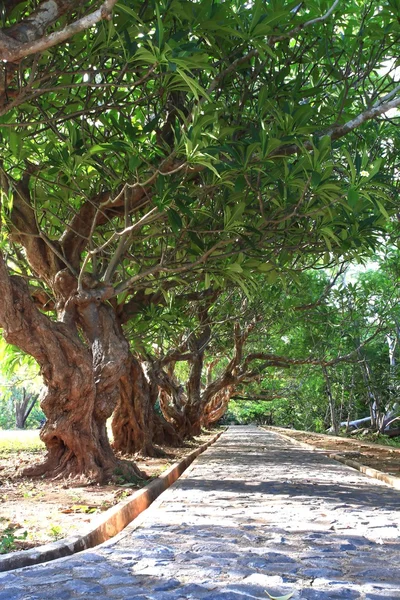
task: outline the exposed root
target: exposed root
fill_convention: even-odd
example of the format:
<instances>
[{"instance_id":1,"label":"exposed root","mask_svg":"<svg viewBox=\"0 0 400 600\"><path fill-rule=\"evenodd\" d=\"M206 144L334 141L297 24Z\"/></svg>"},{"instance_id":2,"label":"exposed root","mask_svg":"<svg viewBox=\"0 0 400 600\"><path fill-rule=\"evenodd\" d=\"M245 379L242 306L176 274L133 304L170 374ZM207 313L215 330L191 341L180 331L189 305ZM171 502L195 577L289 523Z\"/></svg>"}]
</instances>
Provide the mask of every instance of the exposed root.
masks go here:
<instances>
[{"instance_id":1,"label":"exposed root","mask_svg":"<svg viewBox=\"0 0 400 600\"><path fill-rule=\"evenodd\" d=\"M113 481L117 481L121 479L129 483L136 483L140 480L148 480L149 478L147 474L139 469L135 463L127 460L121 459L117 461L112 478Z\"/></svg>"},{"instance_id":2,"label":"exposed root","mask_svg":"<svg viewBox=\"0 0 400 600\"><path fill-rule=\"evenodd\" d=\"M22 477L35 478L43 477L57 481L64 480L79 482L85 485L89 485L97 483L104 484L115 479L117 477L121 477L127 481L143 480L147 479L147 474L140 470L134 462L119 459L115 457L112 461L107 461L107 465L102 467L96 465L95 461L88 461L84 464L78 462L76 458L65 460L56 461L54 459L47 458L42 462L23 469L21 472Z\"/></svg>"}]
</instances>

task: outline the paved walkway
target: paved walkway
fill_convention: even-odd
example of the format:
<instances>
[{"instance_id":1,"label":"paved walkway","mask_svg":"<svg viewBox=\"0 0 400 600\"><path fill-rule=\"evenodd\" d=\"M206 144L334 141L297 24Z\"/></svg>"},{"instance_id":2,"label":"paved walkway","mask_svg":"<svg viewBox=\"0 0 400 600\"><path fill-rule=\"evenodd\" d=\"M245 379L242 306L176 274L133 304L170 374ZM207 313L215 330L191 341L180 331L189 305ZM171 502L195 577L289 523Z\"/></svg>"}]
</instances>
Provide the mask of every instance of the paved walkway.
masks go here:
<instances>
[{"instance_id":1,"label":"paved walkway","mask_svg":"<svg viewBox=\"0 0 400 600\"><path fill-rule=\"evenodd\" d=\"M45 564L0 574L0 600L92 600L241 600L268 598L266 589L273 597L293 592L292 600L395 600L400 599L400 493L341 464L299 447L273 433L249 426L231 428L187 470L183 477L116 538L92 550Z\"/></svg>"}]
</instances>

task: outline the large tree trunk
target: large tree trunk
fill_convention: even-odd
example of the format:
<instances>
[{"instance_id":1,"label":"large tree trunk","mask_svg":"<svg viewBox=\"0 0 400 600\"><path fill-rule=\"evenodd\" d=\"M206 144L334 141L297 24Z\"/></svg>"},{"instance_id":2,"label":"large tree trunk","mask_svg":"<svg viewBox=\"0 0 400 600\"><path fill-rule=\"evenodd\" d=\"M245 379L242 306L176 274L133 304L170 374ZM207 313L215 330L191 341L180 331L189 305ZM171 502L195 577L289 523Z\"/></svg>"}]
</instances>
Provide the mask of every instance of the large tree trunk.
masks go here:
<instances>
[{"instance_id":1,"label":"large tree trunk","mask_svg":"<svg viewBox=\"0 0 400 600\"><path fill-rule=\"evenodd\" d=\"M154 442L159 445L164 446L178 447L182 445L183 439L176 430L171 423L166 420L163 415L160 415L154 412Z\"/></svg>"},{"instance_id":2,"label":"large tree trunk","mask_svg":"<svg viewBox=\"0 0 400 600\"><path fill-rule=\"evenodd\" d=\"M185 437L194 437L200 435L202 430L204 413L204 407L202 404L201 381L202 372L204 360L204 356L203 352L196 352L191 362L189 376L186 387L187 393L187 400L183 408L184 423L179 433Z\"/></svg>"},{"instance_id":3,"label":"large tree trunk","mask_svg":"<svg viewBox=\"0 0 400 600\"><path fill-rule=\"evenodd\" d=\"M164 453L157 445L179 446L182 440L171 424L155 412L155 405L158 395L158 381L152 364L144 361L142 362L131 355L129 372L122 380L122 388L120 398L113 415L112 425L114 449L126 455L138 453L143 456L155 457L164 455Z\"/></svg>"},{"instance_id":4,"label":"large tree trunk","mask_svg":"<svg viewBox=\"0 0 400 600\"><path fill-rule=\"evenodd\" d=\"M158 456L163 453L154 446L155 420L154 405L156 401L158 392L157 383L152 376L151 367L130 356L131 365L129 371L123 379L122 392L113 416L112 427L114 442L114 449L124 454L140 453L145 456Z\"/></svg>"},{"instance_id":5,"label":"large tree trunk","mask_svg":"<svg viewBox=\"0 0 400 600\"><path fill-rule=\"evenodd\" d=\"M180 440L193 437L201 433L203 412L200 408L200 398L197 402L192 398L190 398L181 385L176 380L173 376L169 376L163 372L159 379L160 387L160 406L165 420L173 426Z\"/></svg>"},{"instance_id":6,"label":"large tree trunk","mask_svg":"<svg viewBox=\"0 0 400 600\"><path fill-rule=\"evenodd\" d=\"M119 397L120 380L126 368L126 357L130 350L115 319L111 308L103 304L90 293L77 295L70 304L87 337L86 343L80 338L71 315L62 322L53 322L35 307L26 284L21 278L8 276L3 260L0 255L0 321L5 339L34 357L40 365L45 387L41 397L41 405L47 420L40 435L46 446L47 454L45 461L26 470L25 474L31 476L44 475L54 477L81 476L94 481L103 481L111 477L118 467L125 472L140 474L136 467L121 463L114 456L107 437L106 422L112 413Z\"/></svg>"},{"instance_id":7,"label":"large tree trunk","mask_svg":"<svg viewBox=\"0 0 400 600\"><path fill-rule=\"evenodd\" d=\"M229 401L231 397L234 392L235 387L232 385L228 386L215 395L207 405L204 414L204 424L206 427L210 427L220 419L226 412L228 407Z\"/></svg>"},{"instance_id":8,"label":"large tree trunk","mask_svg":"<svg viewBox=\"0 0 400 600\"><path fill-rule=\"evenodd\" d=\"M203 364L203 353L196 353L192 351L190 374L185 390L176 379L172 373L168 374L163 371L160 375L160 406L165 417L174 427L182 439L201 435L202 428L218 420L226 411L230 397L234 389L235 376L231 372L230 367L212 382L210 370L207 374L207 386L202 388L201 379Z\"/></svg>"}]
</instances>

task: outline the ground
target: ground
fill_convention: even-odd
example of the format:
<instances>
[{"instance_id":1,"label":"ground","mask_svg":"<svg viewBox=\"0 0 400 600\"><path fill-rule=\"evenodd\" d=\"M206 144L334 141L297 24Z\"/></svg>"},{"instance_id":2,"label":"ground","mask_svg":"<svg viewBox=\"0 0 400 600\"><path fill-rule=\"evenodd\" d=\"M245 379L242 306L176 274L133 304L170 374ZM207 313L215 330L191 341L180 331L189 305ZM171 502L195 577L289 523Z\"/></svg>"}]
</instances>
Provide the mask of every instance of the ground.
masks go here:
<instances>
[{"instance_id":1,"label":"ground","mask_svg":"<svg viewBox=\"0 0 400 600\"><path fill-rule=\"evenodd\" d=\"M326 450L330 453L334 453L342 455L346 458L354 460L362 464L392 475L400 477L400 448L398 448L363 441L358 439L352 439L295 430L272 427L271 430L280 432L292 438L305 443L322 450Z\"/></svg>"},{"instance_id":2,"label":"ground","mask_svg":"<svg viewBox=\"0 0 400 600\"><path fill-rule=\"evenodd\" d=\"M77 482L22 478L19 473L20 469L40 459L44 451L38 437L38 431L30 431L6 432L0 431L0 554L13 551L30 548L77 533L99 514L147 483L144 479L133 482L120 482L103 486L97 485L85 486ZM342 454L364 464L393 475L400 476L400 449L392 448L364 442L305 432L276 428L272 429L328 452ZM152 477L159 475L172 464L214 435L214 433L204 435L182 448L164 448L167 457L159 459L136 459L139 468Z\"/></svg>"},{"instance_id":3,"label":"ground","mask_svg":"<svg viewBox=\"0 0 400 600\"><path fill-rule=\"evenodd\" d=\"M107 485L82 485L82 483L63 480L29 479L21 477L20 472L22 468L40 460L44 453L37 431L0 431L0 554L34 547L81 532L84 527L98 515L148 483L148 479L128 482L123 480ZM215 435L216 431L198 437L181 448L163 447L166 457L154 459L135 458L136 465L151 478L158 476L172 464Z\"/></svg>"}]
</instances>

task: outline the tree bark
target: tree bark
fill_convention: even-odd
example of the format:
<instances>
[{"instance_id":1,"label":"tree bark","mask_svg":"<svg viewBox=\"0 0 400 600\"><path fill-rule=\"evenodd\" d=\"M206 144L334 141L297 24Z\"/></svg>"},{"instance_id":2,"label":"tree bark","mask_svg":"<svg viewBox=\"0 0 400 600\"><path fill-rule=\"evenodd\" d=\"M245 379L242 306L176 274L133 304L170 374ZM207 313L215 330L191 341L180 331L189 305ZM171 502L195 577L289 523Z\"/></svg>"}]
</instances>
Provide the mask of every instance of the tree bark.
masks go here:
<instances>
[{"instance_id":1,"label":"tree bark","mask_svg":"<svg viewBox=\"0 0 400 600\"><path fill-rule=\"evenodd\" d=\"M161 453L156 449L153 442L154 434L154 406L157 396L157 385L148 375L144 367L135 357L130 356L130 368L122 382L122 392L112 419L113 443L114 449L124 454L130 454L139 453L145 456L157 456Z\"/></svg>"},{"instance_id":2,"label":"tree bark","mask_svg":"<svg viewBox=\"0 0 400 600\"><path fill-rule=\"evenodd\" d=\"M204 424L206 427L210 427L220 419L221 419L227 410L230 398L234 392L235 387L232 385L228 386L215 395L206 407L204 413Z\"/></svg>"},{"instance_id":3,"label":"tree bark","mask_svg":"<svg viewBox=\"0 0 400 600\"><path fill-rule=\"evenodd\" d=\"M117 468L127 474L142 475L136 466L119 462L114 455L107 436L106 422L113 412L120 393L120 381L126 369L126 358L129 352L129 347L115 319L112 309L101 302L92 292L82 293L66 303L72 314L64 315L64 322L52 321L38 310L31 298L26 283L20 277L9 277L3 260L0 254L0 322L6 341L15 345L34 357L40 366L45 386L41 398L41 407L47 420L39 435L47 447L47 455L44 462L26 469L24 475L59 477L80 476L93 481L105 481L111 477ZM75 322L80 322L86 337L86 343L79 337Z\"/></svg>"},{"instance_id":4,"label":"tree bark","mask_svg":"<svg viewBox=\"0 0 400 600\"><path fill-rule=\"evenodd\" d=\"M157 457L165 454L158 446L162 445L179 446L182 440L171 424L155 412L155 405L159 394L158 381L153 365L145 361L140 361L131 355L131 364L129 372L122 382L122 392L112 419L113 443L114 449L124 454L133 454L138 453L143 456Z\"/></svg>"}]
</instances>

